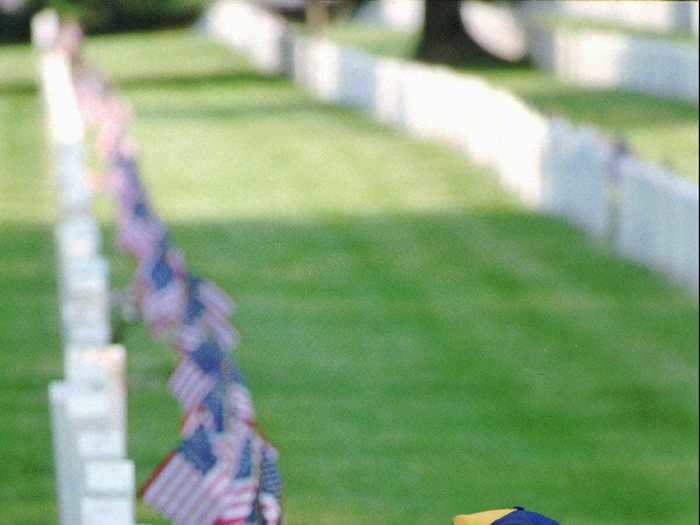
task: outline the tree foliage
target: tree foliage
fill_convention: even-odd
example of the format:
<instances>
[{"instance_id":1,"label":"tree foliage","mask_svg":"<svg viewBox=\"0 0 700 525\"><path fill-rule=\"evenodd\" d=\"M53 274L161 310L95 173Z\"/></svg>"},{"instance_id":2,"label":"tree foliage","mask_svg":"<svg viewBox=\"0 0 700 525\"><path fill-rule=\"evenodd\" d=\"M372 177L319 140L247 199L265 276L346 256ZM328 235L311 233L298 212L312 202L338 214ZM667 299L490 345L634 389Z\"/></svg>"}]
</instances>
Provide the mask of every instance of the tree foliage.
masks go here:
<instances>
[{"instance_id":1,"label":"tree foliage","mask_svg":"<svg viewBox=\"0 0 700 525\"><path fill-rule=\"evenodd\" d=\"M429 62L457 65L466 65L486 61L502 61L493 55L470 36L464 26L460 11L464 0L425 0L425 18L420 40L416 52L417 58ZM502 0L512 3L516 3L522 0Z\"/></svg>"},{"instance_id":2,"label":"tree foliage","mask_svg":"<svg viewBox=\"0 0 700 525\"><path fill-rule=\"evenodd\" d=\"M21 9L13 13L0 13L0 41L25 40L29 37L31 17L43 8L52 7L64 15L79 19L88 31L97 33L147 29L188 23L194 20L201 12L206 0L113 0L109 1L99 0L28 0Z\"/></svg>"}]
</instances>

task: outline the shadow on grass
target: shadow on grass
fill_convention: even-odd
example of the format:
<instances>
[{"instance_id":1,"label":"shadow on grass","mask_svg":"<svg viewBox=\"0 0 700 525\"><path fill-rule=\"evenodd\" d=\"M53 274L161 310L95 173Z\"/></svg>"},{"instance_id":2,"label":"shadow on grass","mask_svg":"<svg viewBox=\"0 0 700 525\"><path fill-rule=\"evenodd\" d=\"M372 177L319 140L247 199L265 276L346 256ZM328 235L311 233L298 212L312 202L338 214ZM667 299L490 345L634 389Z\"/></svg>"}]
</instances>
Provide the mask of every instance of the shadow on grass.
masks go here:
<instances>
[{"instance_id":1,"label":"shadow on grass","mask_svg":"<svg viewBox=\"0 0 700 525\"><path fill-rule=\"evenodd\" d=\"M186 90L201 86L217 85L233 88L240 86L250 87L259 84L267 85L282 84L286 80L281 77L264 77L259 74L247 71L224 71L206 74L188 74L165 76L158 74L150 75L142 73L128 74L121 74L113 81L119 90L163 89L174 90ZM4 81L0 78L0 96L7 95L35 95L37 91L37 83L33 80L16 80Z\"/></svg>"},{"instance_id":2,"label":"shadow on grass","mask_svg":"<svg viewBox=\"0 0 700 525\"><path fill-rule=\"evenodd\" d=\"M37 87L35 82L27 81L7 81L3 82L0 78L0 96L34 96L37 92Z\"/></svg>"},{"instance_id":3,"label":"shadow on grass","mask_svg":"<svg viewBox=\"0 0 700 525\"><path fill-rule=\"evenodd\" d=\"M257 84L266 85L282 85L288 81L283 77L266 77L252 71L244 70L226 70L201 74L184 72L180 74L165 75L158 73L151 75L142 73L134 74L122 74L116 79L119 89L128 90L152 89L187 90L195 87L217 85L223 87L234 88L242 86L248 88Z\"/></svg>"},{"instance_id":4,"label":"shadow on grass","mask_svg":"<svg viewBox=\"0 0 700 525\"><path fill-rule=\"evenodd\" d=\"M251 118L261 118L266 117L277 118L300 113L317 114L326 112L330 114L338 113L328 106L327 110L310 101L301 101L297 103L283 103L238 105L228 104L214 105L216 104L194 105L189 108L183 108L182 104L164 105L158 105L152 104L139 111L139 118L146 119L201 120L216 120L221 119L229 121L233 124L235 120Z\"/></svg>"}]
</instances>

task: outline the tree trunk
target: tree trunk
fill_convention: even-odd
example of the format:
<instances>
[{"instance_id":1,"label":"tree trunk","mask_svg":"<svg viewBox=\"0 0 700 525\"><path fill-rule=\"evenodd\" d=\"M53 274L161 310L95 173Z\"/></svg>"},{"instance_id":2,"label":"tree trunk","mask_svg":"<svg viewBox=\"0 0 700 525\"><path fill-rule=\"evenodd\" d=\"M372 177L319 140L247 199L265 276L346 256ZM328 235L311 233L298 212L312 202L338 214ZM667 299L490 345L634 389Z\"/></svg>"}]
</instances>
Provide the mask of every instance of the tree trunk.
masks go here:
<instances>
[{"instance_id":1,"label":"tree trunk","mask_svg":"<svg viewBox=\"0 0 700 525\"><path fill-rule=\"evenodd\" d=\"M339 0L336 16L338 20L342 21L346 21L351 19L355 6L355 2L352 0Z\"/></svg>"},{"instance_id":2,"label":"tree trunk","mask_svg":"<svg viewBox=\"0 0 700 525\"><path fill-rule=\"evenodd\" d=\"M466 31L461 18L460 9L463 0L425 0L425 16L422 34L416 53L417 58L429 62L457 65L465 65L471 63L498 60L470 37Z\"/></svg>"},{"instance_id":3,"label":"tree trunk","mask_svg":"<svg viewBox=\"0 0 700 525\"><path fill-rule=\"evenodd\" d=\"M306 0L306 22L312 30L312 31L319 32L327 25L330 19L330 14L327 0Z\"/></svg>"}]
</instances>

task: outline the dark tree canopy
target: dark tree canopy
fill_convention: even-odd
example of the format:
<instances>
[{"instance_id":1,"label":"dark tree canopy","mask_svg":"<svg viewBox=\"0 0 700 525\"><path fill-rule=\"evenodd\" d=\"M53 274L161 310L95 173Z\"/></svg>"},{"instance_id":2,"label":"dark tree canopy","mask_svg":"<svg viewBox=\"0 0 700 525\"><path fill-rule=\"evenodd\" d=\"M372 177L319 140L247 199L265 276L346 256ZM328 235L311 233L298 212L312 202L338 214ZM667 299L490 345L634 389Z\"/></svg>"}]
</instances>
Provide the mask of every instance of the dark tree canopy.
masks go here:
<instances>
[{"instance_id":1,"label":"dark tree canopy","mask_svg":"<svg viewBox=\"0 0 700 525\"><path fill-rule=\"evenodd\" d=\"M460 12L463 0L425 0L425 17L421 37L416 52L416 56L423 61L455 65L464 65L472 63L502 61L490 53L469 35L465 29Z\"/></svg>"},{"instance_id":2,"label":"dark tree canopy","mask_svg":"<svg viewBox=\"0 0 700 525\"><path fill-rule=\"evenodd\" d=\"M160 28L164 27L188 25L195 21L205 6L205 0L116 0L112 1L98 0L26 0L17 11L7 12L0 10L0 41L28 40L29 36L31 18L42 9L49 7L56 9L63 15L78 19L87 30L92 33L114 32Z\"/></svg>"}]
</instances>

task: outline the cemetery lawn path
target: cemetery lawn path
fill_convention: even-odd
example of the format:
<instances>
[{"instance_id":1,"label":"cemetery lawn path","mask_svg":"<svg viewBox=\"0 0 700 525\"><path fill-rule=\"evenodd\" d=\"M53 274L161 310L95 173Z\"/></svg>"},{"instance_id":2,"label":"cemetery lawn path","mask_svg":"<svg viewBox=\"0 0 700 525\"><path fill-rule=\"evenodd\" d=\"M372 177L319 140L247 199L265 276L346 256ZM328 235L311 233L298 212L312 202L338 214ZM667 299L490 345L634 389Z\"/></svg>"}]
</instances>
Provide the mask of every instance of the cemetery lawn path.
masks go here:
<instances>
[{"instance_id":1,"label":"cemetery lawn path","mask_svg":"<svg viewBox=\"0 0 700 525\"><path fill-rule=\"evenodd\" d=\"M689 103L611 89L586 87L563 81L533 66L520 66L506 67L490 63L461 68L466 73L479 75L492 84L503 88L520 97L532 107L547 115L559 115L577 124L594 126L615 140L623 139L643 159L669 167L677 174L697 183L699 174L698 120L700 116L698 107ZM375 54L407 59L412 57L417 44L417 34L388 31L351 23L345 23L330 27L327 35L340 43L363 48Z\"/></svg>"},{"instance_id":2,"label":"cemetery lawn path","mask_svg":"<svg viewBox=\"0 0 700 525\"><path fill-rule=\"evenodd\" d=\"M522 503L575 525L686 525L697 522L698 492L698 312L694 299L649 272L619 260L560 221L528 213L498 188L492 177L445 147L405 138L354 113L314 103L283 79L264 79L226 51L185 31L96 38L89 46L89 57L116 80L135 107L145 183L193 272L212 279L231 294L240 306L234 320L244 340L237 356L254 395L261 425L280 450L290 525L383 525L448 523L454 514ZM56 524L46 386L61 375L51 228L52 211L40 107L34 88L32 55L25 46L0 49L0 327L0 525ZM140 483L176 442L179 415L164 386L174 362L168 349L148 341L140 327L125 335L129 358L129 446ZM116 284L126 284L131 269L127 260L111 253ZM156 525L166 523L141 507L139 521ZM99 204L110 237L108 206Z\"/></svg>"}]
</instances>

